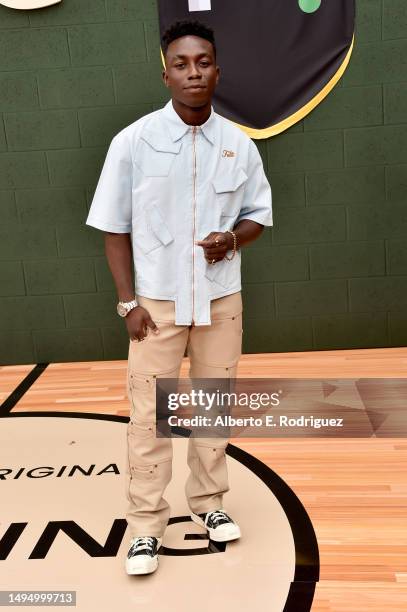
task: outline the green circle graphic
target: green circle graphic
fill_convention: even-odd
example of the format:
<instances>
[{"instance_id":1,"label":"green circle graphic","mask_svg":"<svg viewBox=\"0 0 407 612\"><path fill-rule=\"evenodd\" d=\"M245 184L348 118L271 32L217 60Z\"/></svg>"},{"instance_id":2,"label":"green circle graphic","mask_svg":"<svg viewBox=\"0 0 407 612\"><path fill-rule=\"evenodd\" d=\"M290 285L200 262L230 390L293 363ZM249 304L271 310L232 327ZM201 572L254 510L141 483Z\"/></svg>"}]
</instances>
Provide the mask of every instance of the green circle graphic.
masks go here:
<instances>
[{"instance_id":1,"label":"green circle graphic","mask_svg":"<svg viewBox=\"0 0 407 612\"><path fill-rule=\"evenodd\" d=\"M307 13L311 13L315 12L319 8L321 4L321 0L298 0L299 6L303 12Z\"/></svg>"}]
</instances>

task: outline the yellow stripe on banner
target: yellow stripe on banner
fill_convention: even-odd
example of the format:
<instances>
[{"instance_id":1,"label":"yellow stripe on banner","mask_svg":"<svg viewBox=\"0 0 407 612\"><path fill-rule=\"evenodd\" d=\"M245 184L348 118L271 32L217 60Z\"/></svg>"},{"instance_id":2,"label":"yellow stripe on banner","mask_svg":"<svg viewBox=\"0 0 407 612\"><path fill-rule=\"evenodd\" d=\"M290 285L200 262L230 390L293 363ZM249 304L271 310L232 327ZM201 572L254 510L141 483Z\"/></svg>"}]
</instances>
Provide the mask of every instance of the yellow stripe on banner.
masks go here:
<instances>
[{"instance_id":1,"label":"yellow stripe on banner","mask_svg":"<svg viewBox=\"0 0 407 612\"><path fill-rule=\"evenodd\" d=\"M343 75L349 63L352 52L353 51L355 35L353 34L351 45L344 60L336 73L318 94L305 105L293 114L282 121L270 127L259 129L249 127L232 121L236 125L240 128L252 139L262 139L274 136L286 130L299 121L312 111L331 91ZM160 49L162 62L165 69L165 60L161 48Z\"/></svg>"}]
</instances>

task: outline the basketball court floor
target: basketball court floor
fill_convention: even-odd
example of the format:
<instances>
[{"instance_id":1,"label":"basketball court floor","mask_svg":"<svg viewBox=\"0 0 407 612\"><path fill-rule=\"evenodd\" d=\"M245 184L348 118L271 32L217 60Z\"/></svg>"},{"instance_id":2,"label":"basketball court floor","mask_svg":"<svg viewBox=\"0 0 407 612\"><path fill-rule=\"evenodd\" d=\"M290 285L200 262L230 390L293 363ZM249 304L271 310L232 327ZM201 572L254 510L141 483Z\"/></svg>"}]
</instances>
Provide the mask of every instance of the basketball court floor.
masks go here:
<instances>
[{"instance_id":1,"label":"basketball court floor","mask_svg":"<svg viewBox=\"0 0 407 612\"><path fill-rule=\"evenodd\" d=\"M222 545L208 540L206 532L190 521L183 485L187 476L186 439L174 438L174 474L165 496L171 506L171 518L165 534L157 572L147 576L127 576L123 566L128 544L123 474L126 457L126 430L129 414L125 383L127 361L8 365L0 369L0 590L25 591L76 591L76 609L81 611L180 610L266 610L270 612L363 612L402 611L407 605L407 440L400 438L232 438L227 449L230 487L223 505L242 528L242 539ZM239 364L238 378L407 378L407 348L388 348L243 355ZM188 377L188 361L185 357L180 377Z\"/></svg>"}]
</instances>

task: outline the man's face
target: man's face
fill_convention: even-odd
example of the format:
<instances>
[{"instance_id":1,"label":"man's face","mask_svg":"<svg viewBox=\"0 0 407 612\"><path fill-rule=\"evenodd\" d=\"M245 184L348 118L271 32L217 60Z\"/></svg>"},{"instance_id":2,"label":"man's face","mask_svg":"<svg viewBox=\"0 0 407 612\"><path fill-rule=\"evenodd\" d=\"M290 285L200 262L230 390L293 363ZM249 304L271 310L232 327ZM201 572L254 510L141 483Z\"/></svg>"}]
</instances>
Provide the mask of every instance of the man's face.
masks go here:
<instances>
[{"instance_id":1,"label":"man's face","mask_svg":"<svg viewBox=\"0 0 407 612\"><path fill-rule=\"evenodd\" d=\"M216 64L213 46L209 41L194 35L187 35L174 40L169 44L165 58L166 68L163 72L163 78L165 85L171 89L172 98L189 107L202 107L211 100L219 78L219 68Z\"/></svg>"}]
</instances>

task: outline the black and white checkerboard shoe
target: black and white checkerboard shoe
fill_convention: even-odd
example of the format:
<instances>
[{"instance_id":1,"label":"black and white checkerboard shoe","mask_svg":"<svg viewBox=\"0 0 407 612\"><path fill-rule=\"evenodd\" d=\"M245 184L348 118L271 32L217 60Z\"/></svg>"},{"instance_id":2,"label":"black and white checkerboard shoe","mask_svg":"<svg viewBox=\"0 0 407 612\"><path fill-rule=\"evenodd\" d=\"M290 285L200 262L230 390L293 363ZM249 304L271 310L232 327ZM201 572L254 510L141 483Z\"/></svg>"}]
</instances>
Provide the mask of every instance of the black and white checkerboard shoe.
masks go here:
<instances>
[{"instance_id":1,"label":"black and white checkerboard shoe","mask_svg":"<svg viewBox=\"0 0 407 612\"><path fill-rule=\"evenodd\" d=\"M132 575L153 573L157 569L158 565L158 550L162 543L162 539L148 536L142 537L135 537L130 540L130 547L126 558L125 565L127 574Z\"/></svg>"},{"instance_id":2,"label":"black and white checkerboard shoe","mask_svg":"<svg viewBox=\"0 0 407 612\"><path fill-rule=\"evenodd\" d=\"M208 530L210 539L217 542L224 542L237 539L241 537L240 527L225 513L223 509L219 509L210 512L198 514L191 513L191 519L197 524Z\"/></svg>"}]
</instances>

